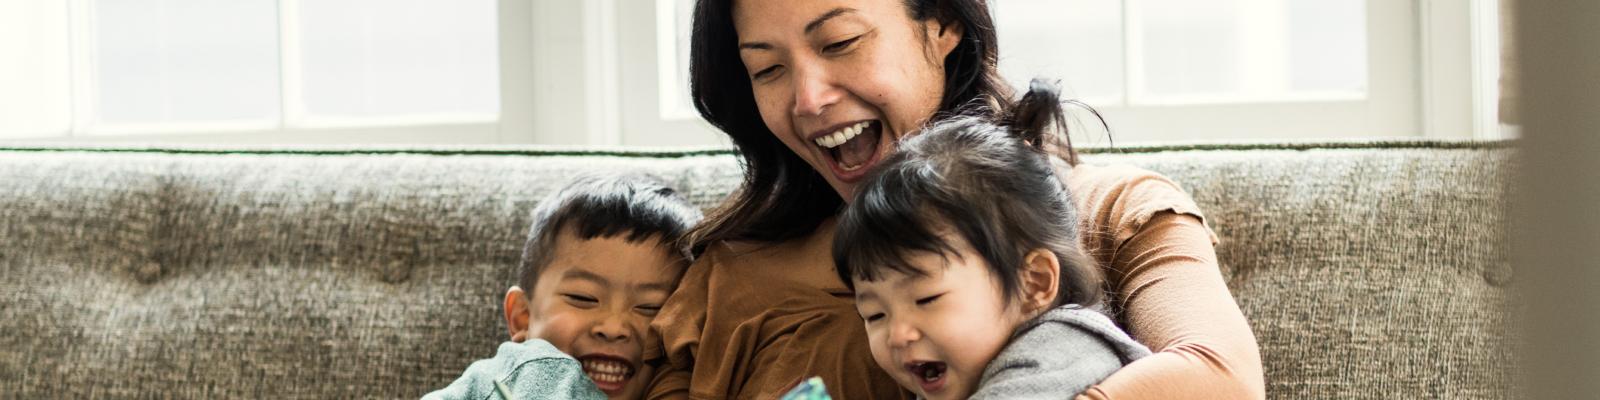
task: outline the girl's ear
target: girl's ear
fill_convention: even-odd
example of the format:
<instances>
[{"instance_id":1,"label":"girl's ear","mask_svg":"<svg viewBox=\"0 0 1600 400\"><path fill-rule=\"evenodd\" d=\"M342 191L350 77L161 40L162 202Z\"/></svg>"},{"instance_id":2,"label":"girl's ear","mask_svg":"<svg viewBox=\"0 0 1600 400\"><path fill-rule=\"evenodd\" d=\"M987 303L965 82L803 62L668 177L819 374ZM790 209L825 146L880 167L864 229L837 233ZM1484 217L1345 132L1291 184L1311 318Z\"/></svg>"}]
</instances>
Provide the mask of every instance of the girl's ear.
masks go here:
<instances>
[{"instance_id":1,"label":"girl's ear","mask_svg":"<svg viewBox=\"0 0 1600 400\"><path fill-rule=\"evenodd\" d=\"M506 294L503 307L510 341L520 343L528 339L529 330L530 306L526 293L519 286L512 286Z\"/></svg>"},{"instance_id":2,"label":"girl's ear","mask_svg":"<svg viewBox=\"0 0 1600 400\"><path fill-rule=\"evenodd\" d=\"M1022 308L1025 313L1031 317L1039 313L1046 311L1053 306L1060 288L1060 264L1055 253L1043 248L1030 251L1024 259L1024 264L1019 272L1023 299Z\"/></svg>"}]
</instances>

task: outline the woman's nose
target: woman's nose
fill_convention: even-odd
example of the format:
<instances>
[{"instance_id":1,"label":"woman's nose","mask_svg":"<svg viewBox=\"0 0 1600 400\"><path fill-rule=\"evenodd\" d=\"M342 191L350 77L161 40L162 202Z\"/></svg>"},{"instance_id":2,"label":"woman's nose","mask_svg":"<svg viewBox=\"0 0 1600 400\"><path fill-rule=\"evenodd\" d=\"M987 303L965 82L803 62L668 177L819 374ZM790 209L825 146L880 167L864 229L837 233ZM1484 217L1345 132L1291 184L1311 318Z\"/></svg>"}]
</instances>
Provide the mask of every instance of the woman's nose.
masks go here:
<instances>
[{"instance_id":1,"label":"woman's nose","mask_svg":"<svg viewBox=\"0 0 1600 400\"><path fill-rule=\"evenodd\" d=\"M797 116L813 117L822 115L826 108L835 104L843 97L843 90L836 86L827 70L818 66L802 66L798 65L793 68L792 80L794 79L795 96L793 113Z\"/></svg>"}]
</instances>

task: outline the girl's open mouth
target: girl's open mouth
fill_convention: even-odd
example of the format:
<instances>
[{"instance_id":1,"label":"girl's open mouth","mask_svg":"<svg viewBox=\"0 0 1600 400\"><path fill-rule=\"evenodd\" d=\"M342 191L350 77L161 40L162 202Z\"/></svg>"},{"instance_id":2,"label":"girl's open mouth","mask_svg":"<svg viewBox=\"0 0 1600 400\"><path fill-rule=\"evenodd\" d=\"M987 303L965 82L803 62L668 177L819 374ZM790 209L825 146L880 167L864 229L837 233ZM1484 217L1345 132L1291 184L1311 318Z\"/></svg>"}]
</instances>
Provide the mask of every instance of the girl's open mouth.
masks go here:
<instances>
[{"instance_id":1,"label":"girl's open mouth","mask_svg":"<svg viewBox=\"0 0 1600 400\"><path fill-rule=\"evenodd\" d=\"M906 367L913 377L917 378L924 395L936 393L944 389L947 381L946 376L947 367L945 363L939 362L914 362L906 364Z\"/></svg>"},{"instance_id":2,"label":"girl's open mouth","mask_svg":"<svg viewBox=\"0 0 1600 400\"><path fill-rule=\"evenodd\" d=\"M595 384L601 391L611 395L621 394L622 390L635 373L635 369L632 363L622 359L603 355L592 355L579 358L584 372Z\"/></svg>"},{"instance_id":3,"label":"girl's open mouth","mask_svg":"<svg viewBox=\"0 0 1600 400\"><path fill-rule=\"evenodd\" d=\"M830 159L830 165L836 177L843 181L852 182L864 175L868 168L877 158L883 130L882 123L876 120L858 122L841 128L832 133L813 139Z\"/></svg>"}]
</instances>

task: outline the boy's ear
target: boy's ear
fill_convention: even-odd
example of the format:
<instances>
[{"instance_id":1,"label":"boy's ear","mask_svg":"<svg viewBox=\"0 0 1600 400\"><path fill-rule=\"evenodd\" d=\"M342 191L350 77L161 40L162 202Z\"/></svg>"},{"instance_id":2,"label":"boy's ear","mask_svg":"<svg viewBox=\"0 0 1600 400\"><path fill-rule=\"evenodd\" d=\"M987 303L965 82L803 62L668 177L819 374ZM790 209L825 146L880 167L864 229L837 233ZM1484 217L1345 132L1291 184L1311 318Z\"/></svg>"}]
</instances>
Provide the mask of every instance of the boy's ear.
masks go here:
<instances>
[{"instance_id":1,"label":"boy's ear","mask_svg":"<svg viewBox=\"0 0 1600 400\"><path fill-rule=\"evenodd\" d=\"M521 343L528 339L530 311L530 305L525 292L519 286L512 286L506 294L503 307L509 335L512 342Z\"/></svg>"},{"instance_id":2,"label":"boy's ear","mask_svg":"<svg viewBox=\"0 0 1600 400\"><path fill-rule=\"evenodd\" d=\"M1023 311L1030 316L1046 310L1052 306L1060 289L1059 285L1060 269L1058 258L1054 252L1042 248L1033 250L1026 255L1023 266L1019 273L1022 283Z\"/></svg>"}]
</instances>

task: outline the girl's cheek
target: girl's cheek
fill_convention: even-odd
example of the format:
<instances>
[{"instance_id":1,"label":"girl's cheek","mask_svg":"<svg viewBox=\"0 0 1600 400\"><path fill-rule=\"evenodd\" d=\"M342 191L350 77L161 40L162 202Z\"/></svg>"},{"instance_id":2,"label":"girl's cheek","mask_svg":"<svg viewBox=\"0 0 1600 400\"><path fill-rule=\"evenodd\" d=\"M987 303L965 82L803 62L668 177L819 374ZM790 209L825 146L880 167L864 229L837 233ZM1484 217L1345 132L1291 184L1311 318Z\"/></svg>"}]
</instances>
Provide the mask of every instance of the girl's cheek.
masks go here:
<instances>
[{"instance_id":1,"label":"girl's cheek","mask_svg":"<svg viewBox=\"0 0 1600 400\"><path fill-rule=\"evenodd\" d=\"M872 356L876 364L882 369L886 371L893 371L892 363L893 363L891 355L889 353L887 344L883 335L874 334L869 331L868 338L869 348Z\"/></svg>"}]
</instances>

